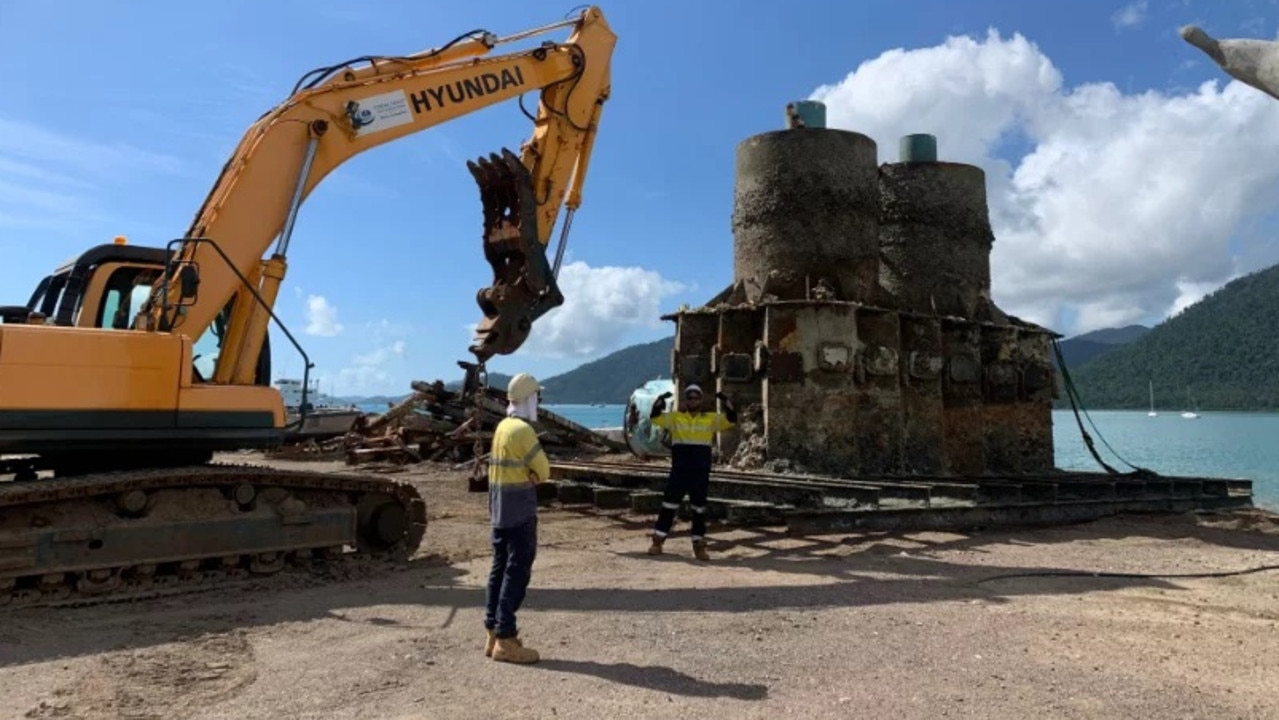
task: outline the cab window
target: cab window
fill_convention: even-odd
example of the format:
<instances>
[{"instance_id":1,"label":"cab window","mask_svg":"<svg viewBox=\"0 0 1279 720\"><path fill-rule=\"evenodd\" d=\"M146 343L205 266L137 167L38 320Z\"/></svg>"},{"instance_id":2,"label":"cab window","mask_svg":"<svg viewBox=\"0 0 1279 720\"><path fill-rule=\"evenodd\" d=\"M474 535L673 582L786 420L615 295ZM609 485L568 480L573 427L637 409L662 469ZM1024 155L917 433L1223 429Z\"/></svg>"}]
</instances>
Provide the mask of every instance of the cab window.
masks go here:
<instances>
[{"instance_id":1,"label":"cab window","mask_svg":"<svg viewBox=\"0 0 1279 720\"><path fill-rule=\"evenodd\" d=\"M101 303L98 306L94 326L111 329L128 329L132 326L133 318L151 293L151 286L159 272L151 268L126 266L117 269L108 277Z\"/></svg>"},{"instance_id":2,"label":"cab window","mask_svg":"<svg viewBox=\"0 0 1279 720\"><path fill-rule=\"evenodd\" d=\"M158 274L153 268L123 267L112 273L107 282L104 297L98 309L97 327L127 330L132 326L133 318L148 298ZM222 310L211 325L194 341L192 351L196 382L211 381L218 361L234 300L234 297ZM262 354L269 357L269 346L264 342Z\"/></svg>"},{"instance_id":3,"label":"cab window","mask_svg":"<svg viewBox=\"0 0 1279 720\"><path fill-rule=\"evenodd\" d=\"M111 286L107 291L100 308L99 326L111 329L130 329L133 317L152 291L149 285L137 285L130 289Z\"/></svg>"},{"instance_id":4,"label":"cab window","mask_svg":"<svg viewBox=\"0 0 1279 720\"><path fill-rule=\"evenodd\" d=\"M193 344L193 363L198 374L196 380L210 381L213 377L222 345L225 328L230 306L217 316L213 324L209 326Z\"/></svg>"}]
</instances>

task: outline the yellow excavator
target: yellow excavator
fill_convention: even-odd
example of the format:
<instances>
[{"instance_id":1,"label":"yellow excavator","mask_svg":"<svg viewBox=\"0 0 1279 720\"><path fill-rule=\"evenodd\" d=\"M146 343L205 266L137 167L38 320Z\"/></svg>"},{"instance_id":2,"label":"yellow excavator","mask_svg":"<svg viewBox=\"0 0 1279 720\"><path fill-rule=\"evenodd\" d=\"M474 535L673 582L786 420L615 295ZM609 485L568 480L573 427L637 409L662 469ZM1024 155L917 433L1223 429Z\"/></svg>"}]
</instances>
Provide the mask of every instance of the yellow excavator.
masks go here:
<instances>
[{"instance_id":1,"label":"yellow excavator","mask_svg":"<svg viewBox=\"0 0 1279 720\"><path fill-rule=\"evenodd\" d=\"M306 196L328 173L358 153L514 98L535 127L518 155L506 149L466 164L478 185L483 213L482 251L493 271L493 284L477 292L482 316L472 352L480 369L491 356L517 351L539 317L564 301L555 281L610 83L610 64L616 38L599 8L591 6L570 19L503 37L478 29L434 49L409 56L369 56L315 69L299 79L290 96L250 125L183 237L160 247L137 247L121 238L89 249L42 280L25 305L0 308L0 605L84 604L208 586L220 580L343 558L403 558L413 553L426 534L426 503L410 483L363 475L292 471L214 461L214 453L277 447L288 430L282 396L272 386L268 325L284 274L295 221ZM543 40L530 49L495 55L495 47L569 27L564 42ZM566 206L554 263L546 252L562 206ZM310 372L311 363L293 335L280 325ZM523 96L537 90L541 101L534 112L525 107Z\"/></svg>"}]
</instances>

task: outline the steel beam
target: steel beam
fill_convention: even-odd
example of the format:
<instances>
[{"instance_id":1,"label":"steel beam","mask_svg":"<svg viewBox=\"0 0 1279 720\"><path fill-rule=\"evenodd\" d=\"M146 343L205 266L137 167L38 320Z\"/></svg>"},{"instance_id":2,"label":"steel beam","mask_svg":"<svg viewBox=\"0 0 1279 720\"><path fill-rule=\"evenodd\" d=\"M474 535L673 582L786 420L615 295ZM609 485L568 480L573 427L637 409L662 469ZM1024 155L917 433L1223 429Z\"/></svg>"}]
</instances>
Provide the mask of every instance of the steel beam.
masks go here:
<instances>
[{"instance_id":1,"label":"steel beam","mask_svg":"<svg viewBox=\"0 0 1279 720\"><path fill-rule=\"evenodd\" d=\"M1167 498L1120 501L1069 501L1050 504L879 510L824 511L814 510L799 510L786 513L787 534L794 536L833 534L866 531L912 532L917 531L956 531L1003 526L1033 526L1066 524L1089 521L1124 513L1179 513L1205 509L1232 509L1252 506L1249 498Z\"/></svg>"}]
</instances>

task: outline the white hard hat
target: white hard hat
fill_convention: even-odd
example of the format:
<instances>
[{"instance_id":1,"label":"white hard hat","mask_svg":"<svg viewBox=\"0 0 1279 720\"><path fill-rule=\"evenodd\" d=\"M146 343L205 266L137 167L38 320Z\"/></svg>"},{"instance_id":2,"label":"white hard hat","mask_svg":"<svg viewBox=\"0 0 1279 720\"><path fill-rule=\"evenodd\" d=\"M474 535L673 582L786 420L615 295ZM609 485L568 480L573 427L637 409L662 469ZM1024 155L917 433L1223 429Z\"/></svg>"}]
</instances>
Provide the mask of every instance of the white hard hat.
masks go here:
<instances>
[{"instance_id":1,"label":"white hard hat","mask_svg":"<svg viewBox=\"0 0 1279 720\"><path fill-rule=\"evenodd\" d=\"M696 393L700 395L704 394L701 389L699 385L695 384L688 384L684 389L684 395L687 396L693 393Z\"/></svg>"},{"instance_id":2,"label":"white hard hat","mask_svg":"<svg viewBox=\"0 0 1279 720\"><path fill-rule=\"evenodd\" d=\"M527 373L519 373L512 378L508 384L507 396L510 401L517 403L522 402L542 389L540 385L533 376Z\"/></svg>"}]
</instances>

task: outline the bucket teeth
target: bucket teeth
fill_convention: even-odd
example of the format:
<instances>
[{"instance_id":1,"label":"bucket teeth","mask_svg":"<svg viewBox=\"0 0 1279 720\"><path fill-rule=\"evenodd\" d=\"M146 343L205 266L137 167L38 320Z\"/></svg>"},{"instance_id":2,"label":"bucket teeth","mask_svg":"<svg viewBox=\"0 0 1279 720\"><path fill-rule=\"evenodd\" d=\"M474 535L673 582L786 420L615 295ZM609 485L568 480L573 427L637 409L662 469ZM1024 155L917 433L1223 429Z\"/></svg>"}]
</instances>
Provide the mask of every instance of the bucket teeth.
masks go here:
<instances>
[{"instance_id":1,"label":"bucket teeth","mask_svg":"<svg viewBox=\"0 0 1279 720\"><path fill-rule=\"evenodd\" d=\"M467 161L468 168L479 187L484 218L483 235L487 255L489 243L504 241L516 241L516 245L522 250L525 243L536 243L536 204L533 194L531 175L518 156L503 147L502 154L490 153L488 158L481 157L475 161Z\"/></svg>"},{"instance_id":2,"label":"bucket teeth","mask_svg":"<svg viewBox=\"0 0 1279 720\"><path fill-rule=\"evenodd\" d=\"M477 302L483 314L471 352L482 362L496 354L509 354L518 349L526 339L533 321L549 310L562 303L563 299L552 275L544 246L539 238L536 210L537 206L531 174L519 157L504 147L501 152L467 162L467 167L478 185L483 213L483 252L493 270L494 282L477 293Z\"/></svg>"}]
</instances>

